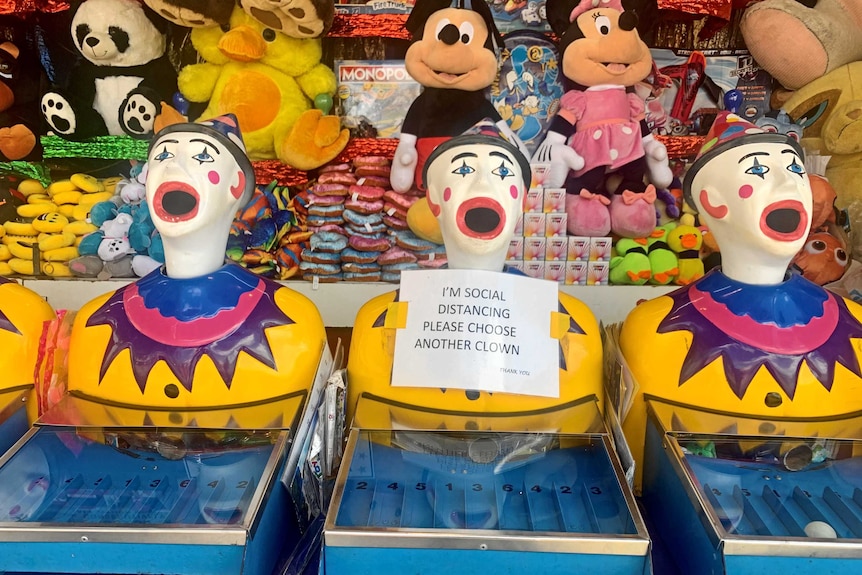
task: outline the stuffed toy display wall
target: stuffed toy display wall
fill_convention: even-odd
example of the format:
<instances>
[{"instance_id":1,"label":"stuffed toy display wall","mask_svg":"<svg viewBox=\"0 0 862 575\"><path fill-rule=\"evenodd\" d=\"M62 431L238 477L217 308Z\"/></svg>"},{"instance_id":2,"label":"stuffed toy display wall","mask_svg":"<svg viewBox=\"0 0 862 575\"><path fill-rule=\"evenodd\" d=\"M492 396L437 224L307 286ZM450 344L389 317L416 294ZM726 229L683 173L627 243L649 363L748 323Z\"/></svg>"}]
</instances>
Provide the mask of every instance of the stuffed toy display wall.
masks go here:
<instances>
[{"instance_id":1,"label":"stuffed toy display wall","mask_svg":"<svg viewBox=\"0 0 862 575\"><path fill-rule=\"evenodd\" d=\"M649 75L652 69L652 58L648 47L639 36L637 29L637 15L631 7L625 7L617 0L548 0L547 9L549 23L559 37L563 74L577 86L568 91L561 100L561 110L551 124L545 138L532 158L534 162L551 164L545 187L567 187L568 230L574 236L606 236L612 231L619 236L635 238L648 236L656 226L655 188L665 188L673 181L665 147L652 136L644 118L644 101L632 91L634 86ZM605 189L607 172L616 172L622 179L611 199L607 197ZM645 184L645 174L650 176L650 185Z\"/></svg>"},{"instance_id":2,"label":"stuffed toy display wall","mask_svg":"<svg viewBox=\"0 0 862 575\"><path fill-rule=\"evenodd\" d=\"M153 132L153 127L163 101L170 101L176 90L176 74L166 54L166 21L135 0L84 0L72 8L71 33L80 56L68 77L68 85L48 91L41 97L41 107L46 124L55 135L71 139L83 139L98 135L127 135L147 139Z\"/></svg>"}]
</instances>

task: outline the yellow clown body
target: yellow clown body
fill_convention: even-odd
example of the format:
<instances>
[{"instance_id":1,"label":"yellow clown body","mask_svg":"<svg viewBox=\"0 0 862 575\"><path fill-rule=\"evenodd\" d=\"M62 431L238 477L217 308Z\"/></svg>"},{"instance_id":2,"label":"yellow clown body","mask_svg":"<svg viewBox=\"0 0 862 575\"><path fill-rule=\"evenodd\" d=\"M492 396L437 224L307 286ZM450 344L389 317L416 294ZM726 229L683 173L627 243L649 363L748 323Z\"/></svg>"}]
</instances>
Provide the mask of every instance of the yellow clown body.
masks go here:
<instances>
[{"instance_id":1,"label":"yellow clown body","mask_svg":"<svg viewBox=\"0 0 862 575\"><path fill-rule=\"evenodd\" d=\"M566 417L565 411L593 398L602 406L602 345L597 321L587 306L575 298L562 293L559 298L560 312L569 317L568 328L560 340L559 398L551 398L472 390L390 386L396 331L394 327L387 327L386 318L391 305L397 305L398 292L390 292L372 299L360 309L353 328L348 365L348 394L349 420L356 416L355 423L364 428L394 428L470 430L580 431L582 423ZM377 407L353 413L362 396L375 398L363 405Z\"/></svg>"},{"instance_id":2,"label":"yellow clown body","mask_svg":"<svg viewBox=\"0 0 862 575\"><path fill-rule=\"evenodd\" d=\"M203 279L171 280L159 269L135 283L89 302L79 311L73 328L70 360L69 391L77 397L89 399L95 404L147 409L122 411L129 419L116 423L128 426L151 424L211 427L253 427L251 420L266 425L291 425L291 421L280 422L281 400L297 394L304 398L314 379L325 343L325 329L315 305L302 294L257 276L231 263ZM225 301L210 307L194 298L195 293L205 294L207 301L217 300L226 289L235 291L237 303ZM200 305L199 312L183 314L169 304L179 294L185 294L187 304ZM246 413L246 420L228 422L239 413ZM87 409L100 410L94 404Z\"/></svg>"},{"instance_id":3,"label":"yellow clown body","mask_svg":"<svg viewBox=\"0 0 862 575\"><path fill-rule=\"evenodd\" d=\"M38 358L39 344L44 322L54 319L55 315L53 310L46 300L31 290L11 280L0 278L0 363L3 367L3 377L0 386L0 414L8 408L16 408L10 401L20 401L20 394L13 391L21 389L33 389L34 379L34 371ZM31 421L37 416L37 401L28 400L28 416Z\"/></svg>"}]
</instances>

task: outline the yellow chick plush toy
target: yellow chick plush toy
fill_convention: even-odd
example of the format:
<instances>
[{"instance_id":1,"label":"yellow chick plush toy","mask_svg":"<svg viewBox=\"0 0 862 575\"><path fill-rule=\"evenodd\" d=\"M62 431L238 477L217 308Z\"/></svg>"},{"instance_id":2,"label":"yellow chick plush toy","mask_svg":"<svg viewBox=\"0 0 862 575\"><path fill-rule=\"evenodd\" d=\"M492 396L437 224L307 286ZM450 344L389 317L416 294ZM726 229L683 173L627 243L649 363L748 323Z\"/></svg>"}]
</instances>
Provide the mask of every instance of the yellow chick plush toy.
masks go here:
<instances>
[{"instance_id":1,"label":"yellow chick plush toy","mask_svg":"<svg viewBox=\"0 0 862 575\"><path fill-rule=\"evenodd\" d=\"M325 116L312 110L312 102L323 108L335 92L336 84L333 71L320 62L322 54L321 41L317 39L297 39L263 26L237 6L233 11L227 32L218 26L193 29L190 35L193 45L205 62L187 66L180 71L178 82L180 92L191 102L209 102L201 118L231 113L237 117L249 158L253 160L277 158L300 169L312 169L334 158L347 143L348 134L334 116ZM315 149L297 162L292 160L290 139L311 140ZM291 130L306 111L311 114L302 121L302 131L314 134L297 134Z\"/></svg>"}]
</instances>

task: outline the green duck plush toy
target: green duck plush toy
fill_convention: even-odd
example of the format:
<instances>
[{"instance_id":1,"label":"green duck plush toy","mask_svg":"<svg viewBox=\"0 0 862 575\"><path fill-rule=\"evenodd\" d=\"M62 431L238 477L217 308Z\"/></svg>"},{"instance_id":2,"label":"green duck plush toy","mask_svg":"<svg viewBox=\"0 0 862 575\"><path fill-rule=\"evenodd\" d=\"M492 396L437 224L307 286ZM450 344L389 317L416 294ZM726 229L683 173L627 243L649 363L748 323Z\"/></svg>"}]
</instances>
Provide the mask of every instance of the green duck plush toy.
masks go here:
<instances>
[{"instance_id":1,"label":"green duck plush toy","mask_svg":"<svg viewBox=\"0 0 862 575\"><path fill-rule=\"evenodd\" d=\"M679 273L678 264L679 264L677 255L671 250L667 242L669 232L676 227L676 223L672 222L655 228L647 240L647 246L648 256L651 267L652 276L649 280L649 283L657 285L666 285L672 283L674 279Z\"/></svg>"},{"instance_id":2,"label":"green duck plush toy","mask_svg":"<svg viewBox=\"0 0 862 575\"><path fill-rule=\"evenodd\" d=\"M620 238L616 244L617 255L612 258L610 262L609 280L611 284L624 285L644 285L651 277L651 263L647 253L647 238Z\"/></svg>"}]
</instances>

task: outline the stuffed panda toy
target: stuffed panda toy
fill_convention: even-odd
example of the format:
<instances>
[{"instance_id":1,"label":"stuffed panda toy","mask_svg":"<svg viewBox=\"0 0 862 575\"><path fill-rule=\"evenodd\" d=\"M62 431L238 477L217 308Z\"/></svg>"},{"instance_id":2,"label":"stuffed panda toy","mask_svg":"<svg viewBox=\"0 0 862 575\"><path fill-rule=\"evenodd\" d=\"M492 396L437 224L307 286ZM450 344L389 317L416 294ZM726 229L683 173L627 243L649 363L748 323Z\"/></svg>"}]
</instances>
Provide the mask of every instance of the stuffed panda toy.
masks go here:
<instances>
[{"instance_id":1,"label":"stuffed panda toy","mask_svg":"<svg viewBox=\"0 0 862 575\"><path fill-rule=\"evenodd\" d=\"M154 123L163 102L169 102L177 90L176 73L166 54L166 30L167 22L137 0L84 0L72 5L71 33L73 42L80 55L68 77L68 85L63 89L52 89L41 97L42 114L49 129L57 136L75 140L101 135L129 135L140 139L152 136Z\"/></svg>"}]
</instances>

